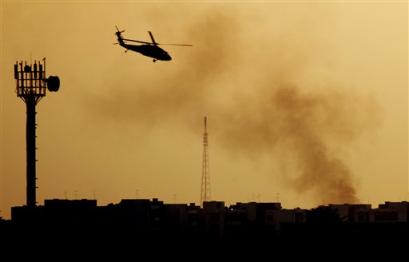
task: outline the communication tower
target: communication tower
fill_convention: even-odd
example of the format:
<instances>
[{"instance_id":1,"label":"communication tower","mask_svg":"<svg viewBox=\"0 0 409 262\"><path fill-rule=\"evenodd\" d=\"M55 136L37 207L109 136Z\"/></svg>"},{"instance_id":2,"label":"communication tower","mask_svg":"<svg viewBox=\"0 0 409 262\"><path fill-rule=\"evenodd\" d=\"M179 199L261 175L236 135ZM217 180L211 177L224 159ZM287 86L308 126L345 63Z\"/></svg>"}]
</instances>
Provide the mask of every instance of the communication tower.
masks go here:
<instances>
[{"instance_id":1,"label":"communication tower","mask_svg":"<svg viewBox=\"0 0 409 262\"><path fill-rule=\"evenodd\" d=\"M26 112L27 116L26 121L26 184L26 205L30 207L36 206L36 149L36 106L41 99L46 96L46 92L47 88L50 92L54 92L58 91L60 84L59 76L51 76L46 79L46 60L45 58L41 61L35 61L34 64L27 64L27 62L17 62L14 66L14 77L16 80L16 90L17 96L25 102L26 106Z\"/></svg>"},{"instance_id":2,"label":"communication tower","mask_svg":"<svg viewBox=\"0 0 409 262\"><path fill-rule=\"evenodd\" d=\"M201 193L200 204L203 205L203 202L212 200L211 199L210 181L209 164L208 142L207 122L207 118L205 115L204 120L204 124L203 145L203 150L202 167L201 188Z\"/></svg>"}]
</instances>

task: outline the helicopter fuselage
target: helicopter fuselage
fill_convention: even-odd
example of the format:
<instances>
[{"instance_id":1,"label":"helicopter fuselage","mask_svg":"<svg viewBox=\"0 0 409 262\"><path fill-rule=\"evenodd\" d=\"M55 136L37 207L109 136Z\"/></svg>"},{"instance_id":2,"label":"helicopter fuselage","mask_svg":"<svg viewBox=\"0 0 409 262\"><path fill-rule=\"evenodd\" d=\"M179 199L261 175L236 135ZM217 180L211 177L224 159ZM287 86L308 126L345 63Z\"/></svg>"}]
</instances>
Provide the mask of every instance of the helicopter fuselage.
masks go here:
<instances>
[{"instance_id":1,"label":"helicopter fuselage","mask_svg":"<svg viewBox=\"0 0 409 262\"><path fill-rule=\"evenodd\" d=\"M164 50L156 45L142 44L144 45L137 45L125 44L126 43L120 45L128 50L131 50L142 54L142 55L156 59L156 60L169 61L172 59L170 55Z\"/></svg>"},{"instance_id":2,"label":"helicopter fuselage","mask_svg":"<svg viewBox=\"0 0 409 262\"><path fill-rule=\"evenodd\" d=\"M117 37L118 43L122 47L126 49L125 53L129 50L140 53L145 56L153 58L153 62L158 61L156 60L168 61L172 60L171 56L164 50L157 45L162 45L185 46L193 46L188 44L160 44L155 41L153 35L149 30L148 32L152 42L149 42L131 39L123 38L121 34L125 31L124 30L120 31L116 26L117 31L114 33ZM129 42L134 42L141 43L141 45L129 44Z\"/></svg>"}]
</instances>

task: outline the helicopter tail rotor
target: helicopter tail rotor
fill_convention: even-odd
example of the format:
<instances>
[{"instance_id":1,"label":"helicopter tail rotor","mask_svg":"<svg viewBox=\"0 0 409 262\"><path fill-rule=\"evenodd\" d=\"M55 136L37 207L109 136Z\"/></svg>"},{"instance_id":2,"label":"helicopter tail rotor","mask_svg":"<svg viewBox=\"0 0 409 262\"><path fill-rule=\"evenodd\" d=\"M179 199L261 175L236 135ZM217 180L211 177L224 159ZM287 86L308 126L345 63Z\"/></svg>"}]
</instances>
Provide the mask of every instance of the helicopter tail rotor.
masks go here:
<instances>
[{"instance_id":1,"label":"helicopter tail rotor","mask_svg":"<svg viewBox=\"0 0 409 262\"><path fill-rule=\"evenodd\" d=\"M118 33L120 34L126 31L124 30L119 30L119 29L115 24L115 26L117 30L116 34L118 34Z\"/></svg>"}]
</instances>

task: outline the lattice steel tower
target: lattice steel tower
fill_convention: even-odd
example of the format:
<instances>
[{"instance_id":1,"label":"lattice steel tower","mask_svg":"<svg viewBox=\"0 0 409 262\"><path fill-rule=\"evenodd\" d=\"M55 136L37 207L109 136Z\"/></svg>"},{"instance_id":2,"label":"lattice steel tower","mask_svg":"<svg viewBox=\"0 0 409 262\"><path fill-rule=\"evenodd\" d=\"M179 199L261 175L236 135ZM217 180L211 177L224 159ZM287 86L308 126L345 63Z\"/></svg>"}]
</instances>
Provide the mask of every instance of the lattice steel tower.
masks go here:
<instances>
[{"instance_id":1,"label":"lattice steel tower","mask_svg":"<svg viewBox=\"0 0 409 262\"><path fill-rule=\"evenodd\" d=\"M203 145L203 151L202 168L201 189L201 191L200 204L203 205L203 202L212 200L211 199L210 181L209 164L208 142L207 122L207 118L205 115L204 120L204 124Z\"/></svg>"},{"instance_id":2,"label":"lattice steel tower","mask_svg":"<svg viewBox=\"0 0 409 262\"><path fill-rule=\"evenodd\" d=\"M46 68L45 57L43 63L35 61L34 64L28 64L25 62L23 67L23 62L17 62L14 66L14 77L16 80L16 88L17 96L25 102L26 106L27 119L26 120L26 156L27 160L26 173L26 205L32 207L36 206L36 148L36 105L42 98L46 96L46 90L54 92L58 91L60 83L59 77L55 76L46 77Z\"/></svg>"}]
</instances>

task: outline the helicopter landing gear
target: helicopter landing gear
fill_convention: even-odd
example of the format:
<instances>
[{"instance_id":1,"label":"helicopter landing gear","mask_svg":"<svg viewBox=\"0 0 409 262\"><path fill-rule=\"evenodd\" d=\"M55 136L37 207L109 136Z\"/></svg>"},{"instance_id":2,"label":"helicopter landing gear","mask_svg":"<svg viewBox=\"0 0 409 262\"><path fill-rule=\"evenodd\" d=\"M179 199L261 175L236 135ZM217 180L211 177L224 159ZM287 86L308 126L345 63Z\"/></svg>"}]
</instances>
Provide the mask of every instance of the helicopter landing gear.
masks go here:
<instances>
[{"instance_id":1,"label":"helicopter landing gear","mask_svg":"<svg viewBox=\"0 0 409 262\"><path fill-rule=\"evenodd\" d=\"M153 58L153 62L156 62L158 60L154 59Z\"/></svg>"}]
</instances>

